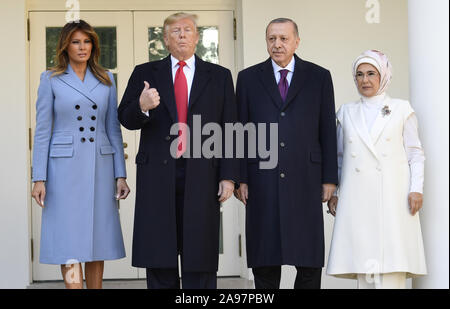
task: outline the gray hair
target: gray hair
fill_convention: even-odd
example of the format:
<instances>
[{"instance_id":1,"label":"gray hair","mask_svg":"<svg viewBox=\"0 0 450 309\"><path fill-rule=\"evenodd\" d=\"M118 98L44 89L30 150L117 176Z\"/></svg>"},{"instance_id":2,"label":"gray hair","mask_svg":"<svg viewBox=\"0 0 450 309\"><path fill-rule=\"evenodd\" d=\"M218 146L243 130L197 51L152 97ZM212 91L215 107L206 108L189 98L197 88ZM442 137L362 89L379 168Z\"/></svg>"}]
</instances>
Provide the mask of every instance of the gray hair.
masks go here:
<instances>
[{"instance_id":1,"label":"gray hair","mask_svg":"<svg viewBox=\"0 0 450 309\"><path fill-rule=\"evenodd\" d=\"M266 36L270 25L278 23L292 23L294 27L295 33L298 39L300 37L299 34L299 29L297 23L292 20L293 19L285 18L279 18L272 20L268 25L266 29Z\"/></svg>"}]
</instances>

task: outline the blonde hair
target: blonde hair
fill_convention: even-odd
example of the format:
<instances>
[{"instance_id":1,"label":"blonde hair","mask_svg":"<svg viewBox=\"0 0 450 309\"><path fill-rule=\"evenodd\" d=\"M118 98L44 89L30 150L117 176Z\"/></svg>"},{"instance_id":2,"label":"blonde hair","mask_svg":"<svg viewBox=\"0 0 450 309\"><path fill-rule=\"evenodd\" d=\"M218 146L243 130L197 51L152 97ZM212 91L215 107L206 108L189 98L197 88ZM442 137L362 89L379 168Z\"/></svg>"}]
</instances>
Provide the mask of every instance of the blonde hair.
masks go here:
<instances>
[{"instance_id":1,"label":"blonde hair","mask_svg":"<svg viewBox=\"0 0 450 309\"><path fill-rule=\"evenodd\" d=\"M164 35L166 35L166 32L169 26L180 20L184 19L188 19L192 21L194 23L196 32L197 32L197 23L198 17L196 14L192 14L181 12L170 15L166 18L164 22Z\"/></svg>"},{"instance_id":2,"label":"blonde hair","mask_svg":"<svg viewBox=\"0 0 450 309\"><path fill-rule=\"evenodd\" d=\"M55 66L49 69L53 72L51 76L57 76L62 74L66 71L69 64L69 58L67 50L72 36L76 31L81 31L88 35L92 43L92 48L91 55L88 61L88 65L95 77L102 83L111 87L112 83L109 77L106 70L99 64L100 48L99 40L98 36L92 27L87 22L80 20L77 22L70 22L65 25L61 31L58 42L55 59Z\"/></svg>"}]
</instances>

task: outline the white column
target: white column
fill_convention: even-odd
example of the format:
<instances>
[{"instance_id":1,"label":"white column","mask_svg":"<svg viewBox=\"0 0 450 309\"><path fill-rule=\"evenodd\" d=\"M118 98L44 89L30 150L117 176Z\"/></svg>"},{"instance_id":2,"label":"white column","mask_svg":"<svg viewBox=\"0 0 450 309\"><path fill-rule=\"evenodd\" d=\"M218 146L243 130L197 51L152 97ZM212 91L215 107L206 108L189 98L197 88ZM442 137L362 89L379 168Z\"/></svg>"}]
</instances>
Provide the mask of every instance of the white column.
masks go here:
<instances>
[{"instance_id":1,"label":"white column","mask_svg":"<svg viewBox=\"0 0 450 309\"><path fill-rule=\"evenodd\" d=\"M0 186L0 289L11 288L24 288L28 285L30 277L30 260L29 219L30 192L29 181L30 177L29 166L28 135L29 123L27 113L27 101L28 95L27 76L26 0L2 0L0 4L0 29L2 29L2 47L0 51L1 72L0 77L0 105L1 109L0 118L0 139L1 143L0 158L0 173L1 177Z\"/></svg>"},{"instance_id":2,"label":"white column","mask_svg":"<svg viewBox=\"0 0 450 309\"><path fill-rule=\"evenodd\" d=\"M419 120L420 133L426 156L424 198L424 207L421 213L421 219L428 270L428 276L413 280L413 288L449 288L449 143L449 0L409 0L409 36L411 101Z\"/></svg>"}]
</instances>

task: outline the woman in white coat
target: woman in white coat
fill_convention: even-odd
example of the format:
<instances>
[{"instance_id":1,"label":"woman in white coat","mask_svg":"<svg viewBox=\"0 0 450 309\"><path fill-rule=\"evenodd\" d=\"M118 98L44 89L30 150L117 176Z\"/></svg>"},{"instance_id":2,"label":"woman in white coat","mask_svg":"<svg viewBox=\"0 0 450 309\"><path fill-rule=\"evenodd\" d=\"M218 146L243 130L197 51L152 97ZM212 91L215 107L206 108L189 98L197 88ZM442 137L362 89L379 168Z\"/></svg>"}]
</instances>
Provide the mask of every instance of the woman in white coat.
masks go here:
<instances>
[{"instance_id":1,"label":"woman in white coat","mask_svg":"<svg viewBox=\"0 0 450 309\"><path fill-rule=\"evenodd\" d=\"M344 278L358 279L358 288L406 288L406 278L427 274L420 222L418 212L422 208L424 171L424 153L419 139L417 119L413 110L408 101L390 98L385 92L392 77L392 68L387 56L378 51L371 50L365 52L355 60L353 67L353 75L361 97L358 101L342 105L337 114L338 126L337 137L338 141L339 188L337 194L328 202L329 212L336 217L328 263L327 274Z\"/></svg>"}]
</instances>

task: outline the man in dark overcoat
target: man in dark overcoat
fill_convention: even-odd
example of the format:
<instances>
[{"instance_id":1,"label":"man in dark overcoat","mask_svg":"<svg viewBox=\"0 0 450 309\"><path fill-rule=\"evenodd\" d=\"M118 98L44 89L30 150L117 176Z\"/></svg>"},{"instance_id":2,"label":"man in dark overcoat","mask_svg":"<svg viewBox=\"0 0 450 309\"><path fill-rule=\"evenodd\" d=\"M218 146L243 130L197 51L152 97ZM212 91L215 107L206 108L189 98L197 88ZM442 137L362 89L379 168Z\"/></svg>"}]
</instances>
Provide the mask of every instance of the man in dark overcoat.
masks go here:
<instances>
[{"instance_id":1,"label":"man in dark overcoat","mask_svg":"<svg viewBox=\"0 0 450 309\"><path fill-rule=\"evenodd\" d=\"M132 265L147 269L147 288L180 288L177 256L181 255L182 288L195 289L216 288L216 275L218 268L219 243L220 204L231 196L239 176L239 161L214 157L209 159L202 156L194 156L199 150L193 148L194 132L187 133L185 128L192 128L194 117L201 117L202 124L215 123L224 128L225 123L238 121L231 71L220 66L205 62L194 54L199 38L195 15L178 13L168 17L164 23L164 42L170 54L166 59L135 66L119 108L119 120L124 127L131 130L141 130L139 150L136 157L137 179L135 217L133 238ZM203 142L208 136L195 137ZM178 123L179 127L174 129L173 125Z\"/></svg>"},{"instance_id":2,"label":"man in dark overcoat","mask_svg":"<svg viewBox=\"0 0 450 309\"><path fill-rule=\"evenodd\" d=\"M252 268L255 279L255 288L279 288L281 275L281 265L293 265L298 269L294 288L320 288L322 268L324 264L324 231L322 202L328 201L334 192L337 182L337 158L335 108L332 80L329 71L319 66L301 59L295 54L300 42L298 27L295 22L289 19L281 18L271 22L266 30L266 41L270 58L264 62L244 70L239 74L236 93L240 121L243 125L261 123L278 125L278 165L272 169L265 169L261 163L262 157L251 158L247 155L241 166L242 179L238 193L239 197L246 205L246 242L248 267ZM265 136L270 137L270 131Z\"/></svg>"}]
</instances>

